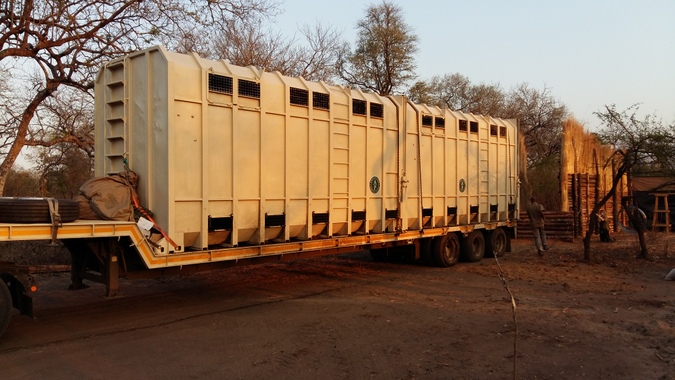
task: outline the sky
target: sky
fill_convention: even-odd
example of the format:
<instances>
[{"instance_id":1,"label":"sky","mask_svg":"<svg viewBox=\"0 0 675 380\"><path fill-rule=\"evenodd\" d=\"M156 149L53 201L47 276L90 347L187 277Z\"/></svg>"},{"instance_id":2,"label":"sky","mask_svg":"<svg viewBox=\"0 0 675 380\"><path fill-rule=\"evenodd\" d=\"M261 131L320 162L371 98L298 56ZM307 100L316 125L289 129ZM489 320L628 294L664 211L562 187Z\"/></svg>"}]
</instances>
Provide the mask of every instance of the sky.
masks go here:
<instances>
[{"instance_id":1,"label":"sky","mask_svg":"<svg viewBox=\"0 0 675 380\"><path fill-rule=\"evenodd\" d=\"M424 80L436 75L458 73L468 77L473 84L498 84L505 92L522 83L541 90L548 88L551 96L566 105L576 119L593 131L600 126L594 112L604 110L604 106L614 104L619 111L639 103L639 115L654 114L666 124L675 124L675 0L541 0L537 1L495 0L421 0L411 1L389 0L402 8L404 19L419 39L419 50L416 57L418 79ZM379 4L381 0L280 0L280 8L285 12L276 18L274 26L285 35L300 37L298 27L319 23L335 28L343 34L343 38L353 46L356 40L356 22L363 18L368 5Z\"/></svg>"}]
</instances>

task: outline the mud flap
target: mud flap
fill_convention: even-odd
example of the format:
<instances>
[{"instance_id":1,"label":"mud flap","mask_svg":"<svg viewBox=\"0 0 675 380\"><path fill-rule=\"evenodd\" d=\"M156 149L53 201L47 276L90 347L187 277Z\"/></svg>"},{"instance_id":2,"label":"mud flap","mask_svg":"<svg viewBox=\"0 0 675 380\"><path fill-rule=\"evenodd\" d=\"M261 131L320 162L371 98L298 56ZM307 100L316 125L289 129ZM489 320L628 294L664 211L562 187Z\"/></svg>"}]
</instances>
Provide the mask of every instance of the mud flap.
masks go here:
<instances>
[{"instance_id":1,"label":"mud flap","mask_svg":"<svg viewBox=\"0 0 675 380\"><path fill-rule=\"evenodd\" d=\"M3 282L8 286L12 299L13 306L19 310L22 315L26 315L32 318L34 317L33 308L33 301L32 292L35 287L35 282L33 277L29 274L22 271L22 267L4 264L0 264L0 276Z\"/></svg>"}]
</instances>

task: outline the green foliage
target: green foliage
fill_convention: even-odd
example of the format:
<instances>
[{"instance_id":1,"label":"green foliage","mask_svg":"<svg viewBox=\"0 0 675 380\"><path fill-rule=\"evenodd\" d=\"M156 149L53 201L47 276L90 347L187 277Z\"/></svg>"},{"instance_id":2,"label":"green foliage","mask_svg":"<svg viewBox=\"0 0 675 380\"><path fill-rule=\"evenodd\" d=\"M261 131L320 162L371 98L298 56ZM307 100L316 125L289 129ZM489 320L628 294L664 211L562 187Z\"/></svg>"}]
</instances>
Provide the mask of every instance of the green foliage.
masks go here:
<instances>
[{"instance_id":1,"label":"green foliage","mask_svg":"<svg viewBox=\"0 0 675 380\"><path fill-rule=\"evenodd\" d=\"M417 52L417 45L418 39L410 27L404 22L401 8L390 2L384 1L378 5L369 6L366 11L366 16L357 23L358 33L356 45L353 53L346 45L338 60L338 73L346 84L383 95L388 95L400 90L410 81L414 79L416 66L413 55Z\"/></svg>"}]
</instances>

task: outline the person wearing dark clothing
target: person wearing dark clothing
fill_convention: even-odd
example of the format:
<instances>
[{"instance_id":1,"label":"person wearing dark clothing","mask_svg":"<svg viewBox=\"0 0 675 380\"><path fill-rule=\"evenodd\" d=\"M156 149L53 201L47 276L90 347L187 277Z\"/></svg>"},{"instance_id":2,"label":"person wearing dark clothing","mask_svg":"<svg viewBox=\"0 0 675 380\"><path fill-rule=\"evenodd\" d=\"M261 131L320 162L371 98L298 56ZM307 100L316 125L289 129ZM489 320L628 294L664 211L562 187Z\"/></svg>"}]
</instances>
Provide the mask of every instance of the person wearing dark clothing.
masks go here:
<instances>
[{"instance_id":1,"label":"person wearing dark clothing","mask_svg":"<svg viewBox=\"0 0 675 380\"><path fill-rule=\"evenodd\" d=\"M536 201L536 197L530 197L530 204L527 209L527 213L529 217L534 236L535 247L541 257L543 251L548 251L548 246L546 236L544 229L545 224L544 207Z\"/></svg>"},{"instance_id":2,"label":"person wearing dark clothing","mask_svg":"<svg viewBox=\"0 0 675 380\"><path fill-rule=\"evenodd\" d=\"M609 229L609 225L607 220L607 216L604 210L601 210L598 214L598 221L600 240L603 242L611 242L612 240L610 236Z\"/></svg>"}]
</instances>

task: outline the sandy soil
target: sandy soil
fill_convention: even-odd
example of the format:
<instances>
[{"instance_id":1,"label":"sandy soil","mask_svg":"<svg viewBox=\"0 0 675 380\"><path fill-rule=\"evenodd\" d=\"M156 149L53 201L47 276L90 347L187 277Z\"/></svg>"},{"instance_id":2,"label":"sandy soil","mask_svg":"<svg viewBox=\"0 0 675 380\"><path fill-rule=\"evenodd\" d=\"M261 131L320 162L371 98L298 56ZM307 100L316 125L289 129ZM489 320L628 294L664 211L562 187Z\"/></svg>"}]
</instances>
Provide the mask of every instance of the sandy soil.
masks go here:
<instances>
[{"instance_id":1,"label":"sandy soil","mask_svg":"<svg viewBox=\"0 0 675 380\"><path fill-rule=\"evenodd\" d=\"M124 298L101 300L102 288L97 284L84 291L66 292L67 274L40 275L41 289L36 300L37 320L16 316L0 342L0 365L4 378L60 377L105 378L112 373L117 377L150 378L399 379L579 379L675 379L675 283L662 279L675 265L675 241L665 235L650 235L651 260L636 259L637 243L633 236L619 235L614 243L601 243L594 237L594 263L583 263L581 243L552 241L551 250L539 258L528 240L514 240L513 251L499 260L508 288L515 298L515 322L511 300L494 259L442 269L414 263L376 263L366 253L303 260L153 280L123 282Z\"/></svg>"}]
</instances>

